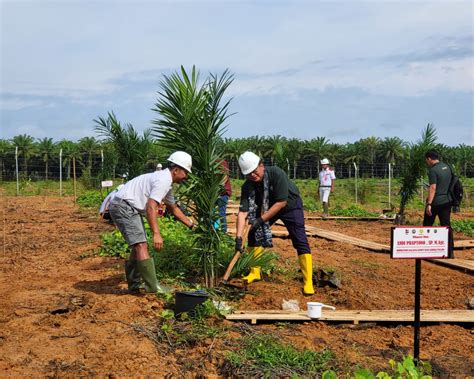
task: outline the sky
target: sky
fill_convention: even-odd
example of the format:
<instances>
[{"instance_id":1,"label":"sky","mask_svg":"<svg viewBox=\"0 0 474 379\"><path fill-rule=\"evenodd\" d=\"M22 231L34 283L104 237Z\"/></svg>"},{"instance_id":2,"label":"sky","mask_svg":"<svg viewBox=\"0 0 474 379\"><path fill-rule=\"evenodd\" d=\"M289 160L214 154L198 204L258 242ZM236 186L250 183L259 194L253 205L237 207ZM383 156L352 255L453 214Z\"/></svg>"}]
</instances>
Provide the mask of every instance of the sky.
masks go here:
<instances>
[{"instance_id":1,"label":"sky","mask_svg":"<svg viewBox=\"0 0 474 379\"><path fill-rule=\"evenodd\" d=\"M369 137L399 137L409 142L418 140L424 127L430 122L436 127L439 142L453 146L460 144L474 145L474 74L473 1L467 1L224 1L95 1L81 0L43 1L0 1L0 138L9 139L16 135L27 134L35 138L51 137L55 141L66 139L75 141L87 136L99 137L94 130L94 120L112 111L122 123L129 123L140 132L153 127L152 121L161 116L152 109L159 98L160 84L164 77L178 71L182 64L188 72L195 65L203 80L211 74L221 75L227 68L235 78L226 95L232 99L225 137L232 138L279 135L307 140L322 136L335 143L346 143Z\"/></svg>"}]
</instances>

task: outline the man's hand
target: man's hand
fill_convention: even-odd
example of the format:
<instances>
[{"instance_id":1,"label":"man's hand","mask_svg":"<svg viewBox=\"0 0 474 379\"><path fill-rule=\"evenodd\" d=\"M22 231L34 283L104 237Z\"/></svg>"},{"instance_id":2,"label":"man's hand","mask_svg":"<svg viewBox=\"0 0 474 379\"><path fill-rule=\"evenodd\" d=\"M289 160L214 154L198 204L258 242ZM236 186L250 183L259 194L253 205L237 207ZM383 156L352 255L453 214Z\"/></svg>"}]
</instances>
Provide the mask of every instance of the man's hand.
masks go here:
<instances>
[{"instance_id":1,"label":"man's hand","mask_svg":"<svg viewBox=\"0 0 474 379\"><path fill-rule=\"evenodd\" d=\"M431 205L429 203L426 207L426 214L431 217L432 215Z\"/></svg>"},{"instance_id":2,"label":"man's hand","mask_svg":"<svg viewBox=\"0 0 474 379\"><path fill-rule=\"evenodd\" d=\"M256 218L252 223L251 230L254 230L258 228L264 224L264 222L262 218L260 217L258 218Z\"/></svg>"},{"instance_id":3,"label":"man's hand","mask_svg":"<svg viewBox=\"0 0 474 379\"><path fill-rule=\"evenodd\" d=\"M161 233L155 233L153 236L153 247L157 250L161 250L163 247L164 243L162 238L160 234Z\"/></svg>"},{"instance_id":4,"label":"man's hand","mask_svg":"<svg viewBox=\"0 0 474 379\"><path fill-rule=\"evenodd\" d=\"M238 251L242 253L244 251L243 246L243 244L242 237L236 237L235 240L235 251Z\"/></svg>"}]
</instances>

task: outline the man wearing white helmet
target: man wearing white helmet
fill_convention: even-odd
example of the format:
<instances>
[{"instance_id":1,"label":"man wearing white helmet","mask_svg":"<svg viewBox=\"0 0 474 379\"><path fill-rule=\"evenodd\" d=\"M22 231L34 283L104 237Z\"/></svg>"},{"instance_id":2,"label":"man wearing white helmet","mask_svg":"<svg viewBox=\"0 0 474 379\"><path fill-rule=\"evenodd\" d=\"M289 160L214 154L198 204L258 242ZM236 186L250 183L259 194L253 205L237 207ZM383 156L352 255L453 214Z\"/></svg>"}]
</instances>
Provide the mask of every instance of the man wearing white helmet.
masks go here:
<instances>
[{"instance_id":1,"label":"man wearing white helmet","mask_svg":"<svg viewBox=\"0 0 474 379\"><path fill-rule=\"evenodd\" d=\"M169 165L166 169L138 176L126 183L116 194L109 208L112 219L124 237L131 249L131 254L129 260L125 262L125 269L129 292L138 293L143 278L146 292L152 292L163 291L157 280L154 261L149 254L146 233L142 216L146 216L153 235L153 247L157 250L162 249L164 243L158 226L157 219L159 205L163 200L168 211L176 218L188 227L193 228L193 222L188 219L177 205L172 192L172 183L180 183L187 179L192 167L192 157L184 151L176 151L170 155L168 159Z\"/></svg>"},{"instance_id":2,"label":"man wearing white helmet","mask_svg":"<svg viewBox=\"0 0 474 379\"><path fill-rule=\"evenodd\" d=\"M251 227L248 238L248 244L253 255L257 257L261 255L264 248L273 246L270 226L279 219L283 221L289 233L293 246L297 251L304 282L303 292L306 296L314 294L312 275L312 257L305 230L303 204L298 189L294 183L289 180L285 172L277 167L266 167L257 155L252 152L247 151L240 156L238 162L241 170L247 179L242 186L240 206L237 218L236 250L243 251L242 236L247 217ZM250 283L261 279L261 272L260 267L252 267L249 274L243 278Z\"/></svg>"},{"instance_id":3,"label":"man wearing white helmet","mask_svg":"<svg viewBox=\"0 0 474 379\"><path fill-rule=\"evenodd\" d=\"M334 182L336 178L335 175L334 170L331 169L329 165L330 163L328 159L325 158L320 161L322 168L319 174L319 192L320 200L323 206L323 217L328 217L328 207L329 197L330 193L334 191Z\"/></svg>"}]
</instances>

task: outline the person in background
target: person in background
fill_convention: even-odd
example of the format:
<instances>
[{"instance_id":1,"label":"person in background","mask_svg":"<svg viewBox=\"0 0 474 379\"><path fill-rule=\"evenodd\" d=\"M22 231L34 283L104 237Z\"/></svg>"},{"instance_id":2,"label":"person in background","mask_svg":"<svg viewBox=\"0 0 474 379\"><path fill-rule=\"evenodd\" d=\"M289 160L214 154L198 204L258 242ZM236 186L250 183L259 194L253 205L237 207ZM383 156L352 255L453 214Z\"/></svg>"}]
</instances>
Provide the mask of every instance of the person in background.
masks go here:
<instances>
[{"instance_id":1,"label":"person in background","mask_svg":"<svg viewBox=\"0 0 474 379\"><path fill-rule=\"evenodd\" d=\"M125 185L121 184L117 186L117 188L110 192L104 199L99 209L99 213L100 217L111 222L111 218L109 210L109 206L111 201L115 196L120 189Z\"/></svg>"},{"instance_id":2,"label":"person in background","mask_svg":"<svg viewBox=\"0 0 474 379\"><path fill-rule=\"evenodd\" d=\"M319 196L322 203L323 209L323 217L327 217L329 214L328 207L329 209L329 199L330 193L334 191L334 182L336 178L334 171L329 166L330 163L328 159L325 158L320 161L322 168L319 174Z\"/></svg>"},{"instance_id":3,"label":"person in background","mask_svg":"<svg viewBox=\"0 0 474 379\"><path fill-rule=\"evenodd\" d=\"M161 171L162 169L162 164L160 163L158 163L156 167L156 171Z\"/></svg>"},{"instance_id":4,"label":"person in background","mask_svg":"<svg viewBox=\"0 0 474 379\"><path fill-rule=\"evenodd\" d=\"M221 166L224 172L224 187L223 191L218 200L219 211L220 221L220 227L223 232L227 234L227 220L226 215L227 207L229 199L232 194L232 190L231 183L229 176L228 177L229 169L228 163L225 159L221 161Z\"/></svg>"},{"instance_id":5,"label":"person in background","mask_svg":"<svg viewBox=\"0 0 474 379\"><path fill-rule=\"evenodd\" d=\"M159 204L163 201L168 211L178 220L190 228L194 225L185 215L177 205L172 192L172 185L181 183L187 179L192 167L192 157L184 151L176 151L169 156L168 160L169 164L167 169L141 175L129 181L116 193L109 206L110 214L115 224L122 234L131 249L130 259L125 262L125 270L129 292L138 293L143 278L146 292L167 292L159 284L156 276L154 259L149 255L146 232L142 216L146 217L153 235L153 247L158 251L163 248L164 242L160 232L157 220Z\"/></svg>"},{"instance_id":6,"label":"person in background","mask_svg":"<svg viewBox=\"0 0 474 379\"><path fill-rule=\"evenodd\" d=\"M452 200L449 194L449 187L451 182L452 174L450 167L445 163L440 161L440 154L435 150L431 150L425 153L425 161L429 169L428 172L429 186L424 215L423 226L432 226L437 215L439 219L440 225L450 227L449 236L451 242L449 254L450 258L454 258L453 251L453 237L450 220L451 210L451 204Z\"/></svg>"},{"instance_id":7,"label":"person in background","mask_svg":"<svg viewBox=\"0 0 474 379\"><path fill-rule=\"evenodd\" d=\"M305 230L303 204L298 189L294 183L289 180L285 172L277 167L266 167L257 155L252 152L247 151L240 156L238 162L241 170L246 179L242 187L240 205L237 220L236 243L235 247L236 251L243 251L243 246L242 236L247 217L250 224L252 225L248 236L248 245L251 249L251 253L257 257L262 254L264 247L272 247L272 240L271 225L279 219L282 220L288 231L293 245L297 252L304 283L303 290L304 295L314 295L312 263L312 256ZM249 274L243 279L250 283L261 279L261 267L252 267Z\"/></svg>"}]
</instances>

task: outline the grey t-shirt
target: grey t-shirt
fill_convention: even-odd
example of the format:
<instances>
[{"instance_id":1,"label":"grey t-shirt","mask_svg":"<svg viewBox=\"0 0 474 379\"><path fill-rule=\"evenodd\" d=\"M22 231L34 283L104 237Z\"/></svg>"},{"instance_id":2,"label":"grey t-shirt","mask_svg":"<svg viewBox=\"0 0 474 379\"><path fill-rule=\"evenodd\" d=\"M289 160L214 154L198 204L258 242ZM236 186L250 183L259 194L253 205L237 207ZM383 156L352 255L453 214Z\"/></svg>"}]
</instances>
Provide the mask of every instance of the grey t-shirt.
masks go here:
<instances>
[{"instance_id":1,"label":"grey t-shirt","mask_svg":"<svg viewBox=\"0 0 474 379\"><path fill-rule=\"evenodd\" d=\"M428 172L429 185L436 184L436 190L432 205L442 205L450 202L451 200L448 194L452 175L451 170L448 165L442 162L438 162L430 168Z\"/></svg>"}]
</instances>

